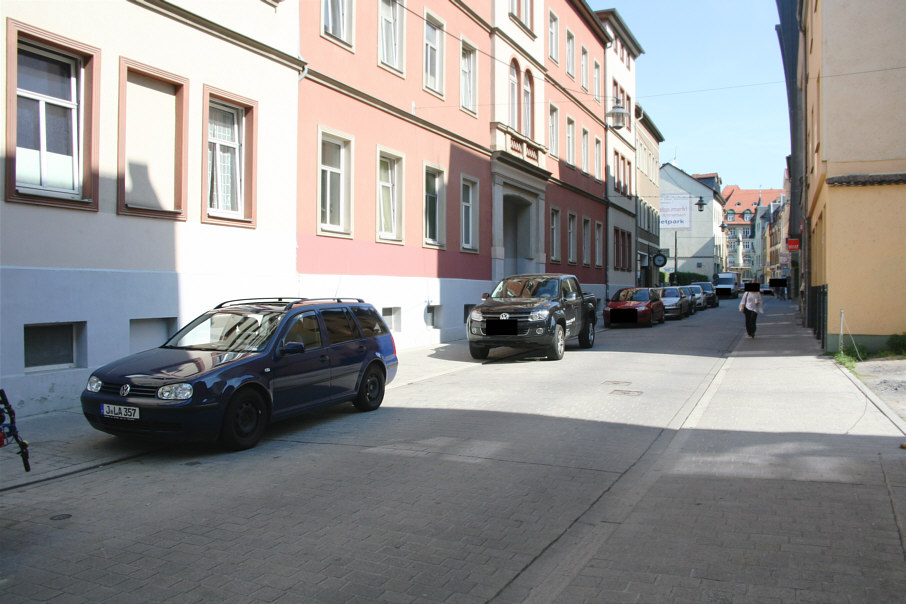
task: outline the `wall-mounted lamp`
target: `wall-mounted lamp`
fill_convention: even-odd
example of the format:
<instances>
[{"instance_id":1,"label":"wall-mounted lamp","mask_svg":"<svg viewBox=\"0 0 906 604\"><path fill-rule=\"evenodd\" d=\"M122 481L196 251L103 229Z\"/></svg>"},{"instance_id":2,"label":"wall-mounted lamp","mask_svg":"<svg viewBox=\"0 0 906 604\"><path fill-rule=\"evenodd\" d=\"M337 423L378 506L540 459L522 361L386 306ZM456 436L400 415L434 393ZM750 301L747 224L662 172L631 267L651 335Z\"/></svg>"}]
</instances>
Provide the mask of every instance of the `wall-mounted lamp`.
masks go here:
<instances>
[{"instance_id":1,"label":"wall-mounted lamp","mask_svg":"<svg viewBox=\"0 0 906 604\"><path fill-rule=\"evenodd\" d=\"M726 222L722 222L719 226L722 232L725 232L728 227L727 223Z\"/></svg>"},{"instance_id":2,"label":"wall-mounted lamp","mask_svg":"<svg viewBox=\"0 0 906 604\"><path fill-rule=\"evenodd\" d=\"M624 108L620 99L616 98L614 101L614 106L610 111L606 113L606 117L610 119L612 128L616 129L620 129L625 126L630 116L629 111Z\"/></svg>"},{"instance_id":3,"label":"wall-mounted lamp","mask_svg":"<svg viewBox=\"0 0 906 604\"><path fill-rule=\"evenodd\" d=\"M699 212L703 212L705 207L707 204L703 199L702 197L699 197L699 200L694 204L698 209Z\"/></svg>"}]
</instances>

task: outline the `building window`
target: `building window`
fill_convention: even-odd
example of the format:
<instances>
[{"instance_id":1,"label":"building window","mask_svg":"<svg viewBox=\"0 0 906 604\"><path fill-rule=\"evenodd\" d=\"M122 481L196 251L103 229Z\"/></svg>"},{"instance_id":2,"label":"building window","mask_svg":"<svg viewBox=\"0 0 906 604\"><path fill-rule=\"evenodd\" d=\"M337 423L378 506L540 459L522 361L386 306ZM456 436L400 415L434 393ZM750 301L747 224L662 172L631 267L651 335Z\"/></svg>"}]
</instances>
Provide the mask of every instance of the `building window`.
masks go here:
<instances>
[{"instance_id":1,"label":"building window","mask_svg":"<svg viewBox=\"0 0 906 604\"><path fill-rule=\"evenodd\" d=\"M473 113L477 112L477 84L476 61L477 54L476 49L463 44L461 55L461 107Z\"/></svg>"},{"instance_id":2,"label":"building window","mask_svg":"<svg viewBox=\"0 0 906 604\"><path fill-rule=\"evenodd\" d=\"M631 233L627 231L618 228L614 228L614 269L622 271L632 271L632 240Z\"/></svg>"},{"instance_id":3,"label":"building window","mask_svg":"<svg viewBox=\"0 0 906 604\"><path fill-rule=\"evenodd\" d=\"M256 218L255 159L253 155L257 146L257 102L205 86L204 90L206 113L204 119L206 124L207 144L203 151L206 168L205 199L202 222L254 227Z\"/></svg>"},{"instance_id":4,"label":"building window","mask_svg":"<svg viewBox=\"0 0 906 604\"><path fill-rule=\"evenodd\" d=\"M523 84L523 133L527 138L532 138L533 134L533 111L534 107L533 96L533 82L531 74L527 71L524 75Z\"/></svg>"},{"instance_id":5,"label":"building window","mask_svg":"<svg viewBox=\"0 0 906 604\"><path fill-rule=\"evenodd\" d=\"M440 315L441 307L438 305L427 305L425 313L425 322L426 326L436 329L440 327Z\"/></svg>"},{"instance_id":6,"label":"building window","mask_svg":"<svg viewBox=\"0 0 906 604\"><path fill-rule=\"evenodd\" d=\"M509 81L509 126L514 130L518 131L518 125L519 113L518 108L519 72L517 64L514 62L510 64Z\"/></svg>"},{"instance_id":7,"label":"building window","mask_svg":"<svg viewBox=\"0 0 906 604\"><path fill-rule=\"evenodd\" d=\"M567 31L566 44L566 71L569 76L574 76L575 68L575 40L574 36L571 32Z\"/></svg>"},{"instance_id":8,"label":"building window","mask_svg":"<svg viewBox=\"0 0 906 604\"><path fill-rule=\"evenodd\" d=\"M320 189L319 222L321 231L332 234L351 234L350 219L351 210L350 191L350 141L334 136L322 133L320 145Z\"/></svg>"},{"instance_id":9,"label":"building window","mask_svg":"<svg viewBox=\"0 0 906 604\"><path fill-rule=\"evenodd\" d=\"M510 0L510 14L515 17L530 29L532 24L532 0Z\"/></svg>"},{"instance_id":10,"label":"building window","mask_svg":"<svg viewBox=\"0 0 906 604\"><path fill-rule=\"evenodd\" d=\"M589 267L591 260L591 221L587 218L583 218L582 225L582 235L583 239L582 244L582 264Z\"/></svg>"},{"instance_id":11,"label":"building window","mask_svg":"<svg viewBox=\"0 0 906 604\"><path fill-rule=\"evenodd\" d=\"M600 65L596 60L593 69L593 90L594 100L600 104L601 98L601 70Z\"/></svg>"},{"instance_id":12,"label":"building window","mask_svg":"<svg viewBox=\"0 0 906 604\"><path fill-rule=\"evenodd\" d=\"M463 178L461 186L461 245L463 249L470 250L478 250L478 183L474 180Z\"/></svg>"},{"instance_id":13,"label":"building window","mask_svg":"<svg viewBox=\"0 0 906 604\"><path fill-rule=\"evenodd\" d=\"M596 137L595 141L594 162L594 175L597 180L602 180L602 141Z\"/></svg>"},{"instance_id":14,"label":"building window","mask_svg":"<svg viewBox=\"0 0 906 604\"><path fill-rule=\"evenodd\" d=\"M383 153L379 156L378 177L378 185L379 229L378 234L379 238L397 241L401 240L402 195L400 191L401 171L402 159Z\"/></svg>"},{"instance_id":15,"label":"building window","mask_svg":"<svg viewBox=\"0 0 906 604\"><path fill-rule=\"evenodd\" d=\"M560 235L561 231L560 210L556 208L551 208L550 215L550 260L554 262L559 262L561 258L561 250Z\"/></svg>"},{"instance_id":16,"label":"building window","mask_svg":"<svg viewBox=\"0 0 906 604\"><path fill-rule=\"evenodd\" d=\"M401 307L382 307L381 312L381 316L392 332L396 332L400 331L401 323Z\"/></svg>"},{"instance_id":17,"label":"building window","mask_svg":"<svg viewBox=\"0 0 906 604\"><path fill-rule=\"evenodd\" d=\"M580 82L583 89L587 91L588 89L588 51L583 47L580 53Z\"/></svg>"},{"instance_id":18,"label":"building window","mask_svg":"<svg viewBox=\"0 0 906 604\"><path fill-rule=\"evenodd\" d=\"M595 267L603 267L604 234L603 224L600 222L595 222Z\"/></svg>"},{"instance_id":19,"label":"building window","mask_svg":"<svg viewBox=\"0 0 906 604\"><path fill-rule=\"evenodd\" d=\"M52 370L72 368L80 365L77 353L79 340L84 331L84 323L57 323L59 324L24 325L24 369L29 370Z\"/></svg>"},{"instance_id":20,"label":"building window","mask_svg":"<svg viewBox=\"0 0 906 604\"><path fill-rule=\"evenodd\" d=\"M559 112L556 106L550 104L549 113L549 139L548 143L549 147L549 153L555 157L559 156Z\"/></svg>"},{"instance_id":21,"label":"building window","mask_svg":"<svg viewBox=\"0 0 906 604\"><path fill-rule=\"evenodd\" d=\"M186 219L188 135L188 79L120 57L119 70L119 116L117 196L117 214L182 220Z\"/></svg>"},{"instance_id":22,"label":"building window","mask_svg":"<svg viewBox=\"0 0 906 604\"><path fill-rule=\"evenodd\" d=\"M549 18L549 36L548 40L549 48L549 57L555 61L558 61L559 57L559 22L558 18L554 13L550 13Z\"/></svg>"},{"instance_id":23,"label":"building window","mask_svg":"<svg viewBox=\"0 0 906 604\"><path fill-rule=\"evenodd\" d=\"M745 210L743 213L743 220L749 222L747 221L751 221L752 215L752 214L751 210Z\"/></svg>"},{"instance_id":24,"label":"building window","mask_svg":"<svg viewBox=\"0 0 906 604\"><path fill-rule=\"evenodd\" d=\"M380 26L380 59L383 64L401 71L401 42L404 38L402 28L403 21L401 8L398 0L381 0L379 20Z\"/></svg>"},{"instance_id":25,"label":"building window","mask_svg":"<svg viewBox=\"0 0 906 604\"><path fill-rule=\"evenodd\" d=\"M9 19L7 23L7 39L15 51L7 54L6 72L7 96L7 148L15 151L8 154L7 161L11 169L6 171L6 200L11 201L97 211L98 163L98 85L96 70L99 50ZM48 47L41 44L42 40L48 40Z\"/></svg>"},{"instance_id":26,"label":"building window","mask_svg":"<svg viewBox=\"0 0 906 604\"><path fill-rule=\"evenodd\" d=\"M589 131L583 128L581 138L581 168L583 172L587 173L589 172L588 159Z\"/></svg>"},{"instance_id":27,"label":"building window","mask_svg":"<svg viewBox=\"0 0 906 604\"><path fill-rule=\"evenodd\" d=\"M727 222L734 222L735 220L735 211L733 210L727 210L726 214L726 218Z\"/></svg>"},{"instance_id":28,"label":"building window","mask_svg":"<svg viewBox=\"0 0 906 604\"><path fill-rule=\"evenodd\" d=\"M568 262L574 264L577 262L577 216L572 213L568 213L568 225L567 229L568 239Z\"/></svg>"},{"instance_id":29,"label":"building window","mask_svg":"<svg viewBox=\"0 0 906 604\"><path fill-rule=\"evenodd\" d=\"M424 80L427 89L443 95L443 50L444 46L443 31L443 26L427 17L425 24L424 55Z\"/></svg>"},{"instance_id":30,"label":"building window","mask_svg":"<svg viewBox=\"0 0 906 604\"><path fill-rule=\"evenodd\" d=\"M443 241L444 224L443 219L444 214L443 191L443 172L433 168L427 168L425 172L424 199L424 215L425 225L424 240L426 244L433 246L443 246Z\"/></svg>"},{"instance_id":31,"label":"building window","mask_svg":"<svg viewBox=\"0 0 906 604\"><path fill-rule=\"evenodd\" d=\"M567 146L566 153L566 160L568 165L575 165L575 123L571 118L567 118L566 145Z\"/></svg>"},{"instance_id":32,"label":"building window","mask_svg":"<svg viewBox=\"0 0 906 604\"><path fill-rule=\"evenodd\" d=\"M354 12L354 8L351 4L353 0L323 0L323 31L330 36L347 44L351 44L350 35L352 29L351 22Z\"/></svg>"}]
</instances>

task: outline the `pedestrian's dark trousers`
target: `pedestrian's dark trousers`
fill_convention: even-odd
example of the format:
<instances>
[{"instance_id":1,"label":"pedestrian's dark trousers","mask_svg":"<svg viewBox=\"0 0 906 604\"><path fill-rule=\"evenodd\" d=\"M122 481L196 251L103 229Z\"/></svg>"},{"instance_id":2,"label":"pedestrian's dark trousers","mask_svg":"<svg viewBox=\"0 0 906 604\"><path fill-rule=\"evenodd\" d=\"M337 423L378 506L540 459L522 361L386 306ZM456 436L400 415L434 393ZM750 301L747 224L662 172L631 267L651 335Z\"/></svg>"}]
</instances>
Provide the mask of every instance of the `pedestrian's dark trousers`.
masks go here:
<instances>
[{"instance_id":1,"label":"pedestrian's dark trousers","mask_svg":"<svg viewBox=\"0 0 906 604\"><path fill-rule=\"evenodd\" d=\"M757 312L746 308L744 310L745 315L746 331L749 336L754 336L756 331Z\"/></svg>"}]
</instances>

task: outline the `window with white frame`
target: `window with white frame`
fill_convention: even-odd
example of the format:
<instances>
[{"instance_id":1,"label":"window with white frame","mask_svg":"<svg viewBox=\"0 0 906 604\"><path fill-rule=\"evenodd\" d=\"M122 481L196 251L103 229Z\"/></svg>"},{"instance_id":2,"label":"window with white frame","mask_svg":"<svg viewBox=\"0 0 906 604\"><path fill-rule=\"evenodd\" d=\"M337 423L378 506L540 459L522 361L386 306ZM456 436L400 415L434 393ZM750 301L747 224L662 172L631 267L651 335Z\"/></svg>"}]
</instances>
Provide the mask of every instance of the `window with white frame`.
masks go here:
<instances>
[{"instance_id":1,"label":"window with white frame","mask_svg":"<svg viewBox=\"0 0 906 604\"><path fill-rule=\"evenodd\" d=\"M424 240L426 244L434 246L442 246L444 242L443 238L444 230L444 175L442 171L436 168L428 167L425 170L424 193Z\"/></svg>"},{"instance_id":2,"label":"window with white frame","mask_svg":"<svg viewBox=\"0 0 906 604\"><path fill-rule=\"evenodd\" d=\"M580 53L580 82L583 89L587 91L588 89L588 60L589 58L587 49L583 47Z\"/></svg>"},{"instance_id":3,"label":"window with white frame","mask_svg":"<svg viewBox=\"0 0 906 604\"><path fill-rule=\"evenodd\" d=\"M591 221L587 218L583 218L582 225L582 264L589 267L591 260Z\"/></svg>"},{"instance_id":4,"label":"window with white frame","mask_svg":"<svg viewBox=\"0 0 906 604\"><path fill-rule=\"evenodd\" d=\"M602 140L596 137L594 145L594 175L597 180L602 180L602 161L603 157L602 152Z\"/></svg>"},{"instance_id":5,"label":"window with white frame","mask_svg":"<svg viewBox=\"0 0 906 604\"><path fill-rule=\"evenodd\" d=\"M16 188L31 192L47 193L77 199L81 192L80 137L80 62L74 57L44 49L30 44L20 43L18 47L16 105L17 116L15 170Z\"/></svg>"},{"instance_id":6,"label":"window with white frame","mask_svg":"<svg viewBox=\"0 0 906 604\"><path fill-rule=\"evenodd\" d=\"M518 130L519 110L518 111L519 91L519 72L517 64L514 62L510 64L509 79L509 126L514 130Z\"/></svg>"},{"instance_id":7,"label":"window with white frame","mask_svg":"<svg viewBox=\"0 0 906 604\"><path fill-rule=\"evenodd\" d=\"M561 258L561 245L560 241L561 233L561 225L560 210L557 208L551 208L550 213L550 261L559 262Z\"/></svg>"},{"instance_id":8,"label":"window with white frame","mask_svg":"<svg viewBox=\"0 0 906 604\"><path fill-rule=\"evenodd\" d=\"M588 173L589 171L588 158L589 138L589 134L588 130L583 128L581 136L581 167L582 171Z\"/></svg>"},{"instance_id":9,"label":"window with white frame","mask_svg":"<svg viewBox=\"0 0 906 604\"><path fill-rule=\"evenodd\" d=\"M593 90L594 100L600 103L601 99L601 68L599 63L595 60L593 70Z\"/></svg>"},{"instance_id":10,"label":"window with white frame","mask_svg":"<svg viewBox=\"0 0 906 604\"><path fill-rule=\"evenodd\" d=\"M559 21L557 16L552 11L549 15L549 34L548 38L549 52L549 57L555 61L559 61Z\"/></svg>"},{"instance_id":11,"label":"window with white frame","mask_svg":"<svg viewBox=\"0 0 906 604\"><path fill-rule=\"evenodd\" d=\"M463 249L470 250L478 250L478 185L477 181L463 177L461 185L461 245Z\"/></svg>"},{"instance_id":12,"label":"window with white frame","mask_svg":"<svg viewBox=\"0 0 906 604\"><path fill-rule=\"evenodd\" d=\"M477 52L475 48L463 43L461 53L461 97L460 102L462 108L474 113L477 111Z\"/></svg>"},{"instance_id":13,"label":"window with white frame","mask_svg":"<svg viewBox=\"0 0 906 604\"><path fill-rule=\"evenodd\" d=\"M320 189L319 222L321 231L347 234L351 232L350 223L351 206L350 187L350 141L334 136L322 133L320 147Z\"/></svg>"},{"instance_id":14,"label":"window with white frame","mask_svg":"<svg viewBox=\"0 0 906 604\"><path fill-rule=\"evenodd\" d=\"M559 113L558 109L555 105L551 104L549 108L549 136L548 145L550 154L555 157L559 156Z\"/></svg>"},{"instance_id":15,"label":"window with white frame","mask_svg":"<svg viewBox=\"0 0 906 604\"><path fill-rule=\"evenodd\" d=\"M243 176L241 168L244 164L242 139L244 110L221 102L211 101L208 110L208 148L207 171L209 187L208 194L208 208L210 213L239 217L244 216L243 195Z\"/></svg>"},{"instance_id":16,"label":"window with white frame","mask_svg":"<svg viewBox=\"0 0 906 604\"><path fill-rule=\"evenodd\" d=\"M566 40L566 71L569 76L573 76L575 71L575 38L571 31L567 31Z\"/></svg>"},{"instance_id":17,"label":"window with white frame","mask_svg":"<svg viewBox=\"0 0 906 604\"><path fill-rule=\"evenodd\" d=\"M382 152L379 156L378 175L378 236L382 239L398 241L402 239L402 196L400 188L402 167L402 159L386 152Z\"/></svg>"},{"instance_id":18,"label":"window with white frame","mask_svg":"<svg viewBox=\"0 0 906 604\"><path fill-rule=\"evenodd\" d=\"M383 64L398 70L402 69L402 58L401 46L403 38L403 10L398 0L380 0L379 26L380 44L380 59Z\"/></svg>"},{"instance_id":19,"label":"window with white frame","mask_svg":"<svg viewBox=\"0 0 906 604\"><path fill-rule=\"evenodd\" d=\"M323 0L323 32L350 45L352 28L351 24L354 13L353 0Z\"/></svg>"},{"instance_id":20,"label":"window with white frame","mask_svg":"<svg viewBox=\"0 0 906 604\"><path fill-rule=\"evenodd\" d=\"M533 111L534 107L533 96L533 81L530 72L526 71L523 78L523 97L522 101L523 109L523 127L522 132L527 138L532 138L533 134Z\"/></svg>"},{"instance_id":21,"label":"window with white frame","mask_svg":"<svg viewBox=\"0 0 906 604\"><path fill-rule=\"evenodd\" d=\"M576 263L577 259L577 216L573 213L568 213L568 220L567 232L568 238L568 263Z\"/></svg>"},{"instance_id":22,"label":"window with white frame","mask_svg":"<svg viewBox=\"0 0 906 604\"><path fill-rule=\"evenodd\" d=\"M604 234L603 223L595 221L595 267L603 267Z\"/></svg>"},{"instance_id":23,"label":"window with white frame","mask_svg":"<svg viewBox=\"0 0 906 604\"><path fill-rule=\"evenodd\" d=\"M438 93L443 93L443 69L444 29L442 24L430 18L426 18L425 23L424 54L424 83L427 88Z\"/></svg>"},{"instance_id":24,"label":"window with white frame","mask_svg":"<svg viewBox=\"0 0 906 604\"><path fill-rule=\"evenodd\" d=\"M566 141L566 160L568 165L575 165L575 123L571 118L567 118Z\"/></svg>"}]
</instances>

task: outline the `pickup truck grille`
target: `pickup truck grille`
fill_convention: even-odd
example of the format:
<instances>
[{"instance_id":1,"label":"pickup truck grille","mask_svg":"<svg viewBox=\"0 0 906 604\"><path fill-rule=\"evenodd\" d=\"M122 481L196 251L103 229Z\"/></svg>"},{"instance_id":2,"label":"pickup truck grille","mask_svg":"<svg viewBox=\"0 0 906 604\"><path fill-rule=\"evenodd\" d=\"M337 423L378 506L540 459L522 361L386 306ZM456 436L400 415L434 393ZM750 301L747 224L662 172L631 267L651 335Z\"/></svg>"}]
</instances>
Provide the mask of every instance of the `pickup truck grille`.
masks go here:
<instances>
[{"instance_id":1,"label":"pickup truck grille","mask_svg":"<svg viewBox=\"0 0 906 604\"><path fill-rule=\"evenodd\" d=\"M519 321L528 321L530 315L530 311L502 311L507 314L509 319L515 319ZM482 313L485 320L491 319L493 320L500 319L501 311L484 311L483 309Z\"/></svg>"}]
</instances>

